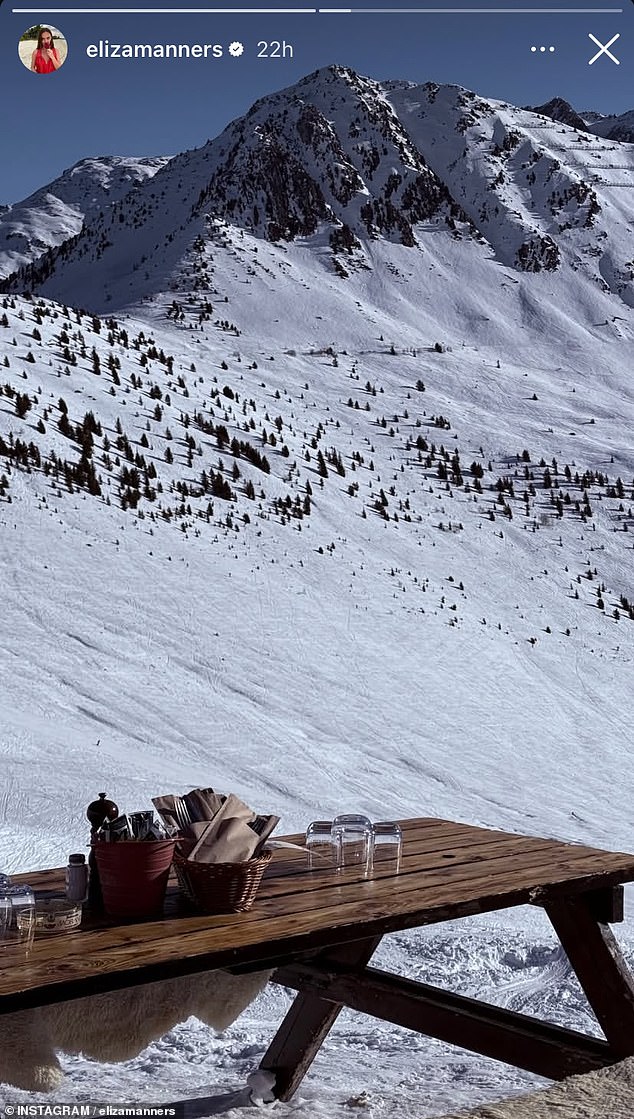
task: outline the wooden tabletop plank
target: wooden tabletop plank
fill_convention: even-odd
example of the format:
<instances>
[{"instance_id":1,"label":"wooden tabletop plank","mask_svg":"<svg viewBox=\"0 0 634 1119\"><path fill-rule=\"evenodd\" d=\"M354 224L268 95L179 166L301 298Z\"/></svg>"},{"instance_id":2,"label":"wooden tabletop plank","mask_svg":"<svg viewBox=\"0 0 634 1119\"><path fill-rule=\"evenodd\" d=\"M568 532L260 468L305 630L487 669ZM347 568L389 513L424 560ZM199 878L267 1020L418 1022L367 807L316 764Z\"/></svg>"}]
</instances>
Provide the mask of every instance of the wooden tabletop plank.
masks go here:
<instances>
[{"instance_id":1,"label":"wooden tabletop plank","mask_svg":"<svg viewBox=\"0 0 634 1119\"><path fill-rule=\"evenodd\" d=\"M634 856L623 856L551 841L507 835L496 851L504 862L492 855L486 845L474 852L473 860L456 859L461 870L449 865L451 851L422 861L407 856L408 846L406 842L405 869L395 878L390 872L383 881L381 870L370 883L360 881L354 871L328 874L305 872L303 880L293 881L288 889L275 882L263 884L250 920L269 919L271 907L265 904L268 898L278 896L282 891L289 895L288 902L276 901L276 910L279 915L313 907L314 901L310 895L319 889L318 908L345 900L343 892L362 890L358 900L362 902L369 885L375 895L383 884L391 896L426 887L444 888L437 900L445 905L447 890L455 894L457 901L462 882L471 882L480 875L485 892L490 882L493 869L507 872L514 885L517 869L517 857L520 853L523 865L531 867L534 888L545 882L552 883L553 867L557 860L557 878L564 882L575 875L612 870L627 880L627 872L634 860ZM53 881L57 889L61 884L61 871L44 873L39 879L39 888ZM233 925L237 919L233 914L207 919L211 925ZM139 928L142 941L146 939L147 923L136 926L123 926L129 934L133 928ZM275 858L283 866L288 858L288 853L279 851ZM410 881L410 873L424 872L425 880ZM565 854L573 861L564 866L561 860ZM329 891L328 899L320 893L325 889ZM487 832L477 828L483 838ZM501 892L507 892L502 881Z\"/></svg>"},{"instance_id":2,"label":"wooden tabletop plank","mask_svg":"<svg viewBox=\"0 0 634 1119\"><path fill-rule=\"evenodd\" d=\"M550 867L550 860L561 852L561 845L554 841L525 839L509 836L505 844L497 840L491 844L482 841L466 847L427 851L405 844L398 877L400 883L409 875L425 871L454 869L458 866L474 868L485 864L491 869L503 859L510 868L513 857L525 860L530 855L540 854L545 868ZM326 889L352 881L363 882L363 875L352 867L339 872L335 867L319 866L311 871L307 869L305 856L299 867L294 858L286 859L286 852L280 852L281 857L275 860L275 871L264 878L259 897L265 897L300 892L315 895ZM391 890L394 877L394 863L386 860L375 863L371 878L377 883L384 882ZM296 879L302 875L302 884Z\"/></svg>"},{"instance_id":3,"label":"wooden tabletop plank","mask_svg":"<svg viewBox=\"0 0 634 1119\"><path fill-rule=\"evenodd\" d=\"M550 845L559 841L534 837L519 836L506 833L492 833L485 829L462 826L449 834L425 829L418 831L403 829L403 856L401 870L406 868L413 855L421 854L430 855L438 854L444 858L459 859L464 851L466 859L477 857L474 848L486 848L487 855L495 855L497 849L504 850L513 841L526 845L528 843ZM267 870L265 880L277 877L286 877L306 872L308 863L307 851L303 847L295 851L286 850L278 852L278 856ZM318 854L315 864L315 873L323 871ZM302 842L303 837L292 837L292 841ZM378 872L380 866L377 860L376 868Z\"/></svg>"},{"instance_id":4,"label":"wooden tabletop plank","mask_svg":"<svg viewBox=\"0 0 634 1119\"><path fill-rule=\"evenodd\" d=\"M17 1009L116 988L209 969L246 964L263 967L294 959L303 952L331 946L364 936L378 935L419 926L430 920L444 920L500 908L500 896L493 882L490 897L483 897L480 886L470 893L464 889L460 906L453 901L443 908L437 901L433 911L415 906L425 904L425 898L407 898L410 907L397 903L392 912L386 912L385 904L368 896L361 907L358 902L338 905L322 913L322 922L317 926L312 912L274 918L263 924L248 919L249 915L235 915L230 926L213 927L218 918L185 918L175 936L174 921L118 928L114 944L104 945L99 933L86 933L86 942L79 953L63 951L59 958L49 956L46 960L34 953L28 963L12 965L0 986L0 1011ZM504 905L520 904L530 899L525 883L519 880L516 891L505 896ZM143 943L138 938L139 929L151 937ZM82 934L76 934L73 940L78 942Z\"/></svg>"},{"instance_id":5,"label":"wooden tabletop plank","mask_svg":"<svg viewBox=\"0 0 634 1119\"><path fill-rule=\"evenodd\" d=\"M120 926L103 917L92 918L87 913L78 937L49 937L39 941L37 947L42 958L82 952L87 948L89 932L94 931L103 947L114 947L123 939L143 944L171 931L173 920L195 920L201 927L231 930L237 922L265 922L302 912L318 914L321 909L348 903L362 908L368 897L383 899L391 912L396 895L405 904L410 893L418 900L423 889L428 893L443 888L443 895L459 896L465 883L481 882L481 889L486 892L497 869L500 875L516 877L516 869L508 860L523 847L510 836L501 858L486 858L481 854L487 846L479 847L476 861L447 862L442 856L412 856L405 869L395 876L394 870L363 879L355 868L339 872L305 872L290 879L276 878L262 884L253 909L247 914L222 914L212 917L193 915L190 906L181 907L172 920L168 910L163 921L135 923ZM554 857L561 857L560 844L536 841L523 850L523 866L531 869L531 881L538 883L552 870ZM63 873L57 870L50 874L59 891ZM180 900L180 892L173 887L171 893L176 905ZM279 852L280 860L287 858L286 852ZM583 866L589 866L587 855Z\"/></svg>"},{"instance_id":6,"label":"wooden tabletop plank","mask_svg":"<svg viewBox=\"0 0 634 1119\"><path fill-rule=\"evenodd\" d=\"M429 853L412 852L412 846L406 840L401 871L396 878L391 867L378 865L370 881L364 881L353 868L340 872L329 870L307 871L304 856L301 874L287 875L283 871L295 857L293 852L277 851L275 858L279 875L263 882L250 920L269 916L272 908L264 903L273 898L277 915L342 902L351 891L361 890L359 901L363 899L370 883L374 894L384 889L391 899L395 890L399 893L434 885L451 889L458 900L462 882L471 883L480 876L485 893L494 872L506 873L513 886L518 864L532 868L535 889L544 880L552 884L553 867L564 882L574 872L607 871L606 853L553 841L508 835L492 844L481 842L475 847ZM41 890L45 883L55 891L61 888L63 871L43 873L37 880ZM623 858L630 864L634 856L617 856L607 853L611 865L621 873ZM231 915L213 919L223 924L235 920ZM425 881L411 881L411 876L423 872ZM573 861L569 865L561 863L565 855ZM500 879L500 892L506 892L504 884ZM487 831L480 831L482 839L486 839ZM85 919L85 927L93 923ZM148 925L139 925L142 931Z\"/></svg>"},{"instance_id":7,"label":"wooden tabletop plank","mask_svg":"<svg viewBox=\"0 0 634 1119\"><path fill-rule=\"evenodd\" d=\"M43 985L94 979L98 975L127 971L133 972L127 983L141 979L139 968L155 966L157 979L169 962L194 963L197 956L205 957L204 968L282 958L289 952L341 942L371 932L386 932L418 925L429 919L447 918L458 913L454 899L442 909L442 898L435 896L433 911L423 908L429 900L424 890L395 897L392 905L386 906L385 900L368 892L364 898L337 905L322 911L320 924L316 924L313 910L280 915L267 913L268 904L258 913L211 918L197 917L120 927L62 938L51 938L37 945L39 952L24 967L11 967L9 981L0 985L2 994ZM481 882L471 890L462 889L462 912L479 912L500 906L499 884L492 879L488 898L482 896ZM504 904L518 904L529 899L526 882L518 879L516 893L506 895ZM198 970L195 966L179 966L176 973ZM535 876L525 869L524 878L531 884ZM589 885L587 877L581 884Z\"/></svg>"},{"instance_id":8,"label":"wooden tabletop plank","mask_svg":"<svg viewBox=\"0 0 634 1119\"><path fill-rule=\"evenodd\" d=\"M521 835L432 818L399 820L404 834L403 856L401 874L414 867L413 855L437 852L441 859L460 862L532 851L541 843L545 851L554 845L562 850L571 850L580 854L599 854L608 859L615 853L547 838ZM278 850L265 876L261 891L267 892L267 884L270 879L278 877L287 878L296 874L307 875L307 854L303 849L298 851ZM29 882L37 890L50 892L62 888L64 871L59 868L55 870L37 870L14 876L15 881ZM292 884L291 890L321 889L328 879L322 869L312 872L302 884ZM282 837L285 841L300 844L305 840L303 834ZM378 863L375 869L376 876L382 876L384 871ZM427 865L437 865L431 858ZM482 850L470 850L477 847Z\"/></svg>"},{"instance_id":9,"label":"wooden tabletop plank","mask_svg":"<svg viewBox=\"0 0 634 1119\"><path fill-rule=\"evenodd\" d=\"M441 822L409 821L404 823L404 872L360 881L355 872L339 875L303 872L271 877L262 887L251 913L215 916L183 915L138 924L85 928L66 936L37 939L29 960L0 968L0 1012L163 977L236 964L262 965L291 958L304 951L463 915L604 887L634 879L634 855L623 854ZM39 889L62 887L62 870L21 876ZM277 868L294 865L294 852L276 853Z\"/></svg>"}]
</instances>

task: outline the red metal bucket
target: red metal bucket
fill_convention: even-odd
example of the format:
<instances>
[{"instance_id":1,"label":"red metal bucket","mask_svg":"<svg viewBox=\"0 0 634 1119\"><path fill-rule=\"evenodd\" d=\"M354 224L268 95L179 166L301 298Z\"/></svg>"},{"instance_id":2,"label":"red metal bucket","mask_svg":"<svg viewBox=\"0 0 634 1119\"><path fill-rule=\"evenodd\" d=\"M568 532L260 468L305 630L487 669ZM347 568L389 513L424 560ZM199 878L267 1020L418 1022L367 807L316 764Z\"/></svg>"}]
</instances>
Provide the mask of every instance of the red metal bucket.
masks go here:
<instances>
[{"instance_id":1,"label":"red metal bucket","mask_svg":"<svg viewBox=\"0 0 634 1119\"><path fill-rule=\"evenodd\" d=\"M161 914L175 845L175 840L137 841L122 840L115 842L95 842L94 847L106 915L111 917L128 919L149 917Z\"/></svg>"}]
</instances>

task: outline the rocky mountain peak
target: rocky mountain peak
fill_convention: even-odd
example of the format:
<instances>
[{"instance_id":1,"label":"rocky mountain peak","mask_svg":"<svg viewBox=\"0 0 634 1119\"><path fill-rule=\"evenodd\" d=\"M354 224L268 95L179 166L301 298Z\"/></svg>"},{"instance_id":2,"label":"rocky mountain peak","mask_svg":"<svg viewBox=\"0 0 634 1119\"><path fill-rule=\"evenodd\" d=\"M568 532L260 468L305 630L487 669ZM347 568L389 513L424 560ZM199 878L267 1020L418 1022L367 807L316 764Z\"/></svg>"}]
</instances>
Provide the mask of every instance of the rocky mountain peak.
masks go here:
<instances>
[{"instance_id":1,"label":"rocky mountain peak","mask_svg":"<svg viewBox=\"0 0 634 1119\"><path fill-rule=\"evenodd\" d=\"M416 242L413 227L418 222L450 214L451 202L446 189L429 168L421 152L415 147L380 85L344 67L331 66L309 75L289 90L260 100L242 120L235 122L223 135L226 147L196 206L218 214L269 240L287 240L315 233L321 221L330 224L333 241L338 244L342 234L350 241L381 235L412 245Z\"/></svg>"},{"instance_id":2,"label":"rocky mountain peak","mask_svg":"<svg viewBox=\"0 0 634 1119\"><path fill-rule=\"evenodd\" d=\"M532 107L531 111L548 117L553 120L567 125L581 131L588 131L588 127L586 121L574 109L569 102L560 97L555 97L543 105Z\"/></svg>"}]
</instances>

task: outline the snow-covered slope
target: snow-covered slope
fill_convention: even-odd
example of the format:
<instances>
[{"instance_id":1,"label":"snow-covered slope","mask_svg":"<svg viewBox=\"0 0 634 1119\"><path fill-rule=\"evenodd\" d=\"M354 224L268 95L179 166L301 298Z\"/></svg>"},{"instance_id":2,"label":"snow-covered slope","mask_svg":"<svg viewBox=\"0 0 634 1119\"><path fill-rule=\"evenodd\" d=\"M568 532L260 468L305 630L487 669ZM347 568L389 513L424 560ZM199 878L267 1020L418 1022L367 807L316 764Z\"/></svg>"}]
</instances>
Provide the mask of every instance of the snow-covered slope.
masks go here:
<instances>
[{"instance_id":1,"label":"snow-covered slope","mask_svg":"<svg viewBox=\"0 0 634 1119\"><path fill-rule=\"evenodd\" d=\"M603 328L603 340L578 333L553 369L551 340L539 341L543 319L515 325L515 349L492 329L493 347L482 340L490 326L441 329L442 343L410 321L404 301L396 334L393 291L357 308L318 285L320 266L307 258L295 305L285 304L285 321L273 322L280 284L265 303L263 283L238 327L216 315L239 311L236 297L201 315L176 301L126 324L63 312L55 303L6 298L0 329L4 365L0 401L5 605L17 612L5 638L3 680L28 651L10 697L31 718L35 693L86 732L107 725L107 744L86 765L96 773L114 761L131 731L141 753L131 764L146 790L162 769L167 741L182 748L173 766L205 763L229 780L235 764L254 766L253 793L277 771L282 737L295 760L273 795L294 827L314 796L332 805L344 783L375 812L383 795L383 765L369 781L355 762L389 738L401 743L393 764L389 813L431 806L425 771L472 763L465 797L434 791L438 809L463 811L489 799L503 750L520 777L517 741L530 742L520 783L506 787L496 811L499 823L521 824L527 787L539 791L541 824L564 833L572 806L589 815L603 842L616 831L601 809L622 760L619 751L577 789L585 749L610 752L603 729L607 711L619 747L629 732L619 697L629 675L631 572L632 495L634 406L627 379L633 325ZM533 690L545 674L553 679L560 715L550 734L534 722ZM191 694L162 696L151 686L174 656ZM564 741L582 756L538 788L547 758L558 755ZM327 718L321 706L327 679L300 701L301 682L337 666ZM126 689L131 632L143 641L125 711L114 699ZM166 710L184 701L188 731L172 739ZM610 665L611 687L594 695L603 662ZM401 764L422 766L421 781L403 780ZM501 720L496 750L490 754L490 716ZM331 657L319 669L313 654L332 640ZM82 803L70 768L65 797ZM365 713L382 671L389 683ZM299 632L269 631L278 615ZM354 655L341 627L357 635L359 652ZM457 677L444 675L451 661L464 662ZM329 745L344 740L350 749L331 755ZM496 297L502 312L509 298L501 285ZM247 764L239 751L258 741ZM598 788L585 808L588 781ZM471 695L476 662L481 686ZM327 586L332 614L322 614ZM270 273L278 249L268 246ZM227 661L227 624L234 632ZM366 276L351 281L362 294ZM273 682L285 679L283 698ZM447 702L455 685L460 702ZM19 856L11 839L6 854Z\"/></svg>"},{"instance_id":2,"label":"snow-covered slope","mask_svg":"<svg viewBox=\"0 0 634 1119\"><path fill-rule=\"evenodd\" d=\"M125 196L132 188L155 174L169 160L165 157L149 158L102 157L84 159L64 172L56 179L38 190L22 202L0 208L0 276L5 276L24 264L32 262L48 249L57 246L80 232L84 220L90 221L113 202Z\"/></svg>"},{"instance_id":3,"label":"snow-covered slope","mask_svg":"<svg viewBox=\"0 0 634 1119\"><path fill-rule=\"evenodd\" d=\"M631 597L633 447L622 440L634 418L619 341L604 342L598 367L579 344L555 371L537 332L520 329L521 362L470 338L470 323L442 353L405 318L394 327L393 305L355 308L320 289L307 257L296 304L277 325L275 288L267 305L260 289L241 333L188 307L121 325L19 299L3 308L1 426L0 565L3 585L1 863L8 869L60 862L86 840L85 805L102 787L130 810L147 804L154 793L210 782L281 814L289 831L342 809L365 810L376 818L430 813L623 848L630 846L629 697L633 624L620 596ZM362 1114L428 1115L527 1085L531 1078L421 1040L416 1043L423 1073L413 1074L411 1045L398 1030L347 1015L288 1115L343 1117L358 1095ZM558 1020L581 1025L587 1015L566 974L551 973L553 938L535 916L521 914L447 931L397 938L384 949L385 964L524 1007L551 1005ZM220 1040L199 1027L181 1028L122 1070L73 1060L59 1098L153 1099L159 1080L163 1099L200 1087L231 1088L256 1063L285 1004L282 992L273 991ZM280 249L268 246L267 282ZM237 313L237 278L226 313Z\"/></svg>"},{"instance_id":4,"label":"snow-covered slope","mask_svg":"<svg viewBox=\"0 0 634 1119\"><path fill-rule=\"evenodd\" d=\"M429 163L495 250L498 259L521 270L564 270L585 275L605 290L615 292L630 306L634 305L634 238L631 185L634 181L634 151L527 110L520 110L501 102L486 101L456 86L394 84L389 97L416 144L428 154ZM568 285L578 287L574 274L568 274Z\"/></svg>"},{"instance_id":5,"label":"snow-covered slope","mask_svg":"<svg viewBox=\"0 0 634 1119\"><path fill-rule=\"evenodd\" d=\"M452 88L369 82L335 67L257 105L253 113L200 151L177 157L98 221L50 265L42 296L0 295L0 578L2 587L0 865L10 870L61 861L86 841L85 805L104 787L127 810L145 807L154 794L210 783L281 815L287 831L348 808L380 818L432 814L623 849L631 847L631 711L634 495L631 280L603 276L607 261L632 251L627 192L595 184L601 212L590 215L592 199L570 192L554 217L551 197L584 180L574 129ZM430 1116L525 1086L530 1077L361 1017L347 1014L296 1099L279 1113L304 1119ZM590 1016L540 913L534 909L391 938L382 949L387 966L585 1029ZM73 1059L59 1099L126 1099L171 1098L199 1087L233 1088L264 1050L287 997L275 988L220 1039L190 1022L122 1069ZM410 222L405 182L423 185L433 213ZM560 253L552 271L540 251L518 259L519 246L550 237ZM355 188L350 198L328 176L338 149L341 173ZM386 222L368 229L361 212L368 203ZM274 120L278 154L271 163L266 120ZM612 142L589 137L592 153L611 155ZM271 205L277 230L255 219ZM330 241L346 225L353 239ZM621 933L634 945L631 917Z\"/></svg>"}]
</instances>

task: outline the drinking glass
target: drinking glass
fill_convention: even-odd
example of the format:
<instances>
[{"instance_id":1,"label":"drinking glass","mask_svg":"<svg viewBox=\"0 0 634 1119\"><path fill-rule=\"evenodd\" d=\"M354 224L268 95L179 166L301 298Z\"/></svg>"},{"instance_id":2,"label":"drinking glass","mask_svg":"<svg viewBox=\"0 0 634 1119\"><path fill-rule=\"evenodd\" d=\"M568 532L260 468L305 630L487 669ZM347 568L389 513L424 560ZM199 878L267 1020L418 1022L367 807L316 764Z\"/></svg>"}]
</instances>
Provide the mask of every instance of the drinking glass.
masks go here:
<instances>
[{"instance_id":1,"label":"drinking glass","mask_svg":"<svg viewBox=\"0 0 634 1119\"><path fill-rule=\"evenodd\" d=\"M332 839L335 849L337 869L341 871L350 868L356 868L365 878L371 873L373 864L373 855L374 841L372 824L368 817L358 814L341 814L334 819L332 825Z\"/></svg>"},{"instance_id":2,"label":"drinking glass","mask_svg":"<svg viewBox=\"0 0 634 1119\"><path fill-rule=\"evenodd\" d=\"M392 870L396 874L400 870L402 854L402 830L397 823L389 821L381 821L373 823L374 853L374 869Z\"/></svg>"},{"instance_id":3,"label":"drinking glass","mask_svg":"<svg viewBox=\"0 0 634 1119\"><path fill-rule=\"evenodd\" d=\"M35 930L35 896L31 887L17 885L3 888L0 892L0 928L2 932L2 945L3 951L8 949L11 953L19 956L28 955L33 941Z\"/></svg>"},{"instance_id":4,"label":"drinking glass","mask_svg":"<svg viewBox=\"0 0 634 1119\"><path fill-rule=\"evenodd\" d=\"M305 845L308 853L308 862L309 870L332 869L336 866L335 849L333 845L332 828L332 821L325 821L321 820L311 822L308 827L306 833Z\"/></svg>"},{"instance_id":5,"label":"drinking glass","mask_svg":"<svg viewBox=\"0 0 634 1119\"><path fill-rule=\"evenodd\" d=\"M12 907L11 900L3 891L0 885L0 945L5 939L6 933L10 923L12 914Z\"/></svg>"}]
</instances>

